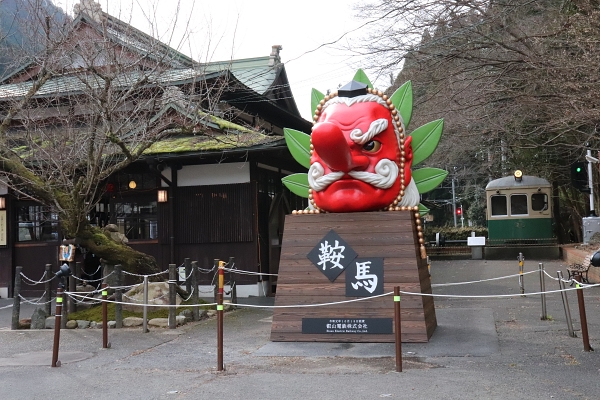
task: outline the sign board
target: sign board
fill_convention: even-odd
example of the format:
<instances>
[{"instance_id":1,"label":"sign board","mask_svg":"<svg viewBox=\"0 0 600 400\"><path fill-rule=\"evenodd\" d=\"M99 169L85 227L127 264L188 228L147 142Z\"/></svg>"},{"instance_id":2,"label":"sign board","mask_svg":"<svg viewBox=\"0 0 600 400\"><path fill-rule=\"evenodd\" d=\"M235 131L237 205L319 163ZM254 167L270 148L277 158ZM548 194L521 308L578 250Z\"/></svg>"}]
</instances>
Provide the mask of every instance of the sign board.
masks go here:
<instances>
[{"instance_id":1,"label":"sign board","mask_svg":"<svg viewBox=\"0 0 600 400\"><path fill-rule=\"evenodd\" d=\"M0 210L0 246L6 246L7 244L7 225L6 214L6 210Z\"/></svg>"},{"instance_id":2,"label":"sign board","mask_svg":"<svg viewBox=\"0 0 600 400\"><path fill-rule=\"evenodd\" d=\"M467 240L467 245L470 246L485 246L486 238L484 237L468 237Z\"/></svg>"},{"instance_id":3,"label":"sign board","mask_svg":"<svg viewBox=\"0 0 600 400\"><path fill-rule=\"evenodd\" d=\"M74 261L75 255L75 246L71 244L67 245L61 245L60 248L60 258L59 256L60 261L70 262Z\"/></svg>"},{"instance_id":4,"label":"sign board","mask_svg":"<svg viewBox=\"0 0 600 400\"><path fill-rule=\"evenodd\" d=\"M330 333L337 334L393 334L393 318L356 318L302 318L302 334L326 334Z\"/></svg>"}]
</instances>

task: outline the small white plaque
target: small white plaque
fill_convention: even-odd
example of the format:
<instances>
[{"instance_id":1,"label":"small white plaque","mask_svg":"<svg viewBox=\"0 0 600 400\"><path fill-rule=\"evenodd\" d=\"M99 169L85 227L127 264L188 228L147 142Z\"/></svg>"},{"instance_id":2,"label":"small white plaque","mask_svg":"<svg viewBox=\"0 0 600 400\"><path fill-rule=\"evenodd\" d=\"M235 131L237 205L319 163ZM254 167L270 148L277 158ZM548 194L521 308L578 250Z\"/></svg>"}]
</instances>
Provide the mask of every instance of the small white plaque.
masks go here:
<instances>
[{"instance_id":1,"label":"small white plaque","mask_svg":"<svg viewBox=\"0 0 600 400\"><path fill-rule=\"evenodd\" d=\"M485 246L486 237L469 237L468 236L467 241L468 246Z\"/></svg>"}]
</instances>

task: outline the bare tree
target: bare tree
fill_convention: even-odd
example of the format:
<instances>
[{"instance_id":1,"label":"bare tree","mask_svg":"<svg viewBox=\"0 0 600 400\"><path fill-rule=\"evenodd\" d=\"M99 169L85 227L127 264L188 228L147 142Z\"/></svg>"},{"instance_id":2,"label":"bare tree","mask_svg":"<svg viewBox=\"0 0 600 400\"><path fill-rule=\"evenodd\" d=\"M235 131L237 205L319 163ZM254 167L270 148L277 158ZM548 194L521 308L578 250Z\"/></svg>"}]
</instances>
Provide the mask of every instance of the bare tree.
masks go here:
<instances>
[{"instance_id":1,"label":"bare tree","mask_svg":"<svg viewBox=\"0 0 600 400\"><path fill-rule=\"evenodd\" d=\"M156 260L113 240L99 228L91 225L88 216L106 190L106 182L109 177L140 158L151 145L176 131L191 131L216 107L223 82L218 78L211 80L202 79L203 67L167 45L104 13L96 2L84 0L76 6L74 20L58 21L46 15L38 0L21 0L20 5L26 9L30 28L27 33L33 46L20 49L20 69L6 77L0 87L0 181L24 198L29 198L49 207L58 215L64 237L75 240L79 245L110 262L122 264L131 271L146 272L156 268ZM189 82L185 87L172 86L175 81Z\"/></svg>"},{"instance_id":2,"label":"bare tree","mask_svg":"<svg viewBox=\"0 0 600 400\"><path fill-rule=\"evenodd\" d=\"M372 68L386 69L404 63L395 87L411 78L415 88L417 115L425 119L443 116L446 120L445 137L439 148L437 161L445 166L457 166L462 179L483 186L487 179L501 176L516 168L524 169L528 174L545 176L556 185L558 194L567 202L569 214L583 212L582 202L568 183L569 164L584 155L587 144L597 149L600 145L596 134L600 121L598 70L600 66L600 11L596 1L510 0L501 2L473 0L411 1L407 3L384 0L360 7L361 15L378 21L370 25L382 28L374 31L359 51L373 60Z\"/></svg>"}]
</instances>

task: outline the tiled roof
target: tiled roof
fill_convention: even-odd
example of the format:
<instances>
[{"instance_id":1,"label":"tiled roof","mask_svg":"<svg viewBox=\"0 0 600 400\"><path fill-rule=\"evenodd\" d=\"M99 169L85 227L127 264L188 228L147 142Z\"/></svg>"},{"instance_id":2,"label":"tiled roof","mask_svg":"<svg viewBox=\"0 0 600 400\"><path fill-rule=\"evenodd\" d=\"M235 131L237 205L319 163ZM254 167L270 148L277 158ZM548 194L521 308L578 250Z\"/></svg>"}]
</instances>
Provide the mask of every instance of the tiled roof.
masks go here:
<instances>
[{"instance_id":1,"label":"tiled roof","mask_svg":"<svg viewBox=\"0 0 600 400\"><path fill-rule=\"evenodd\" d=\"M264 94L272 84L276 76L276 69L265 64L261 67L245 65L244 60L240 60L240 65L235 61L229 64L219 63L200 65L196 68L172 69L162 72L150 73L142 71L127 72L117 76L115 80L115 87L127 87L138 82L147 77L149 84L164 85L174 85L192 81L210 78L226 71L227 66L231 67L232 74L243 84L259 94ZM34 97L43 97L61 95L69 93L80 93L88 90L88 85L94 88L100 88L106 83L98 75L87 75L83 73L77 73L50 78L38 91ZM26 82L0 85L0 99L18 98L25 95L32 88L33 82Z\"/></svg>"}]
</instances>

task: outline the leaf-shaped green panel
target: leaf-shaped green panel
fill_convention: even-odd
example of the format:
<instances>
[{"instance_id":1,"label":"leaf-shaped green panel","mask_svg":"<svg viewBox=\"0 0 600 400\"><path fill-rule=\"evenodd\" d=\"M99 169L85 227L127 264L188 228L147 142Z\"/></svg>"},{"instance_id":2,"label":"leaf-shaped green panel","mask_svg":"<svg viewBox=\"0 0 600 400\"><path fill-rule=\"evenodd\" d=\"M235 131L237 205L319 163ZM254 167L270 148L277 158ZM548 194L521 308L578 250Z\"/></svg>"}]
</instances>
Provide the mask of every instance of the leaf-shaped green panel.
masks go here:
<instances>
[{"instance_id":1,"label":"leaf-shaped green panel","mask_svg":"<svg viewBox=\"0 0 600 400\"><path fill-rule=\"evenodd\" d=\"M390 98L390 99L396 108L399 112L406 129L408 127L412 116L413 104L413 98L412 85L411 81L407 81L394 92Z\"/></svg>"},{"instance_id":2,"label":"leaf-shaped green panel","mask_svg":"<svg viewBox=\"0 0 600 400\"><path fill-rule=\"evenodd\" d=\"M316 89L313 88L311 94L311 114L309 115L313 116L315 113L316 109L320 102L320 101L324 99L325 95Z\"/></svg>"},{"instance_id":3,"label":"leaf-shaped green panel","mask_svg":"<svg viewBox=\"0 0 600 400\"><path fill-rule=\"evenodd\" d=\"M410 135L412 138L413 160L412 165L415 166L429 157L433 153L437 146L441 137L444 123L443 119L432 121L414 130Z\"/></svg>"},{"instance_id":4,"label":"leaf-shaped green panel","mask_svg":"<svg viewBox=\"0 0 600 400\"><path fill-rule=\"evenodd\" d=\"M284 128L284 135L288 149L296 161L304 167L309 168L310 166L310 136L300 131L288 128Z\"/></svg>"},{"instance_id":5,"label":"leaf-shaped green panel","mask_svg":"<svg viewBox=\"0 0 600 400\"><path fill-rule=\"evenodd\" d=\"M422 168L417 170L412 171L412 175L419 192L420 194L426 193L434 189L439 186L448 174L448 172L444 170L437 168Z\"/></svg>"},{"instance_id":6,"label":"leaf-shaped green panel","mask_svg":"<svg viewBox=\"0 0 600 400\"><path fill-rule=\"evenodd\" d=\"M353 79L355 81L366 84L369 88L373 88L373 86L369 79L365 73L362 69L359 69L356 73Z\"/></svg>"},{"instance_id":7,"label":"leaf-shaped green panel","mask_svg":"<svg viewBox=\"0 0 600 400\"><path fill-rule=\"evenodd\" d=\"M421 217L427 214L430 210L430 209L425 206L424 205L420 203L418 206L419 210L419 213Z\"/></svg>"},{"instance_id":8,"label":"leaf-shaped green panel","mask_svg":"<svg viewBox=\"0 0 600 400\"><path fill-rule=\"evenodd\" d=\"M301 197L308 198L309 193L308 192L309 187L308 180L308 174L304 173L296 173L282 178L282 181L287 188L293 193Z\"/></svg>"}]
</instances>

